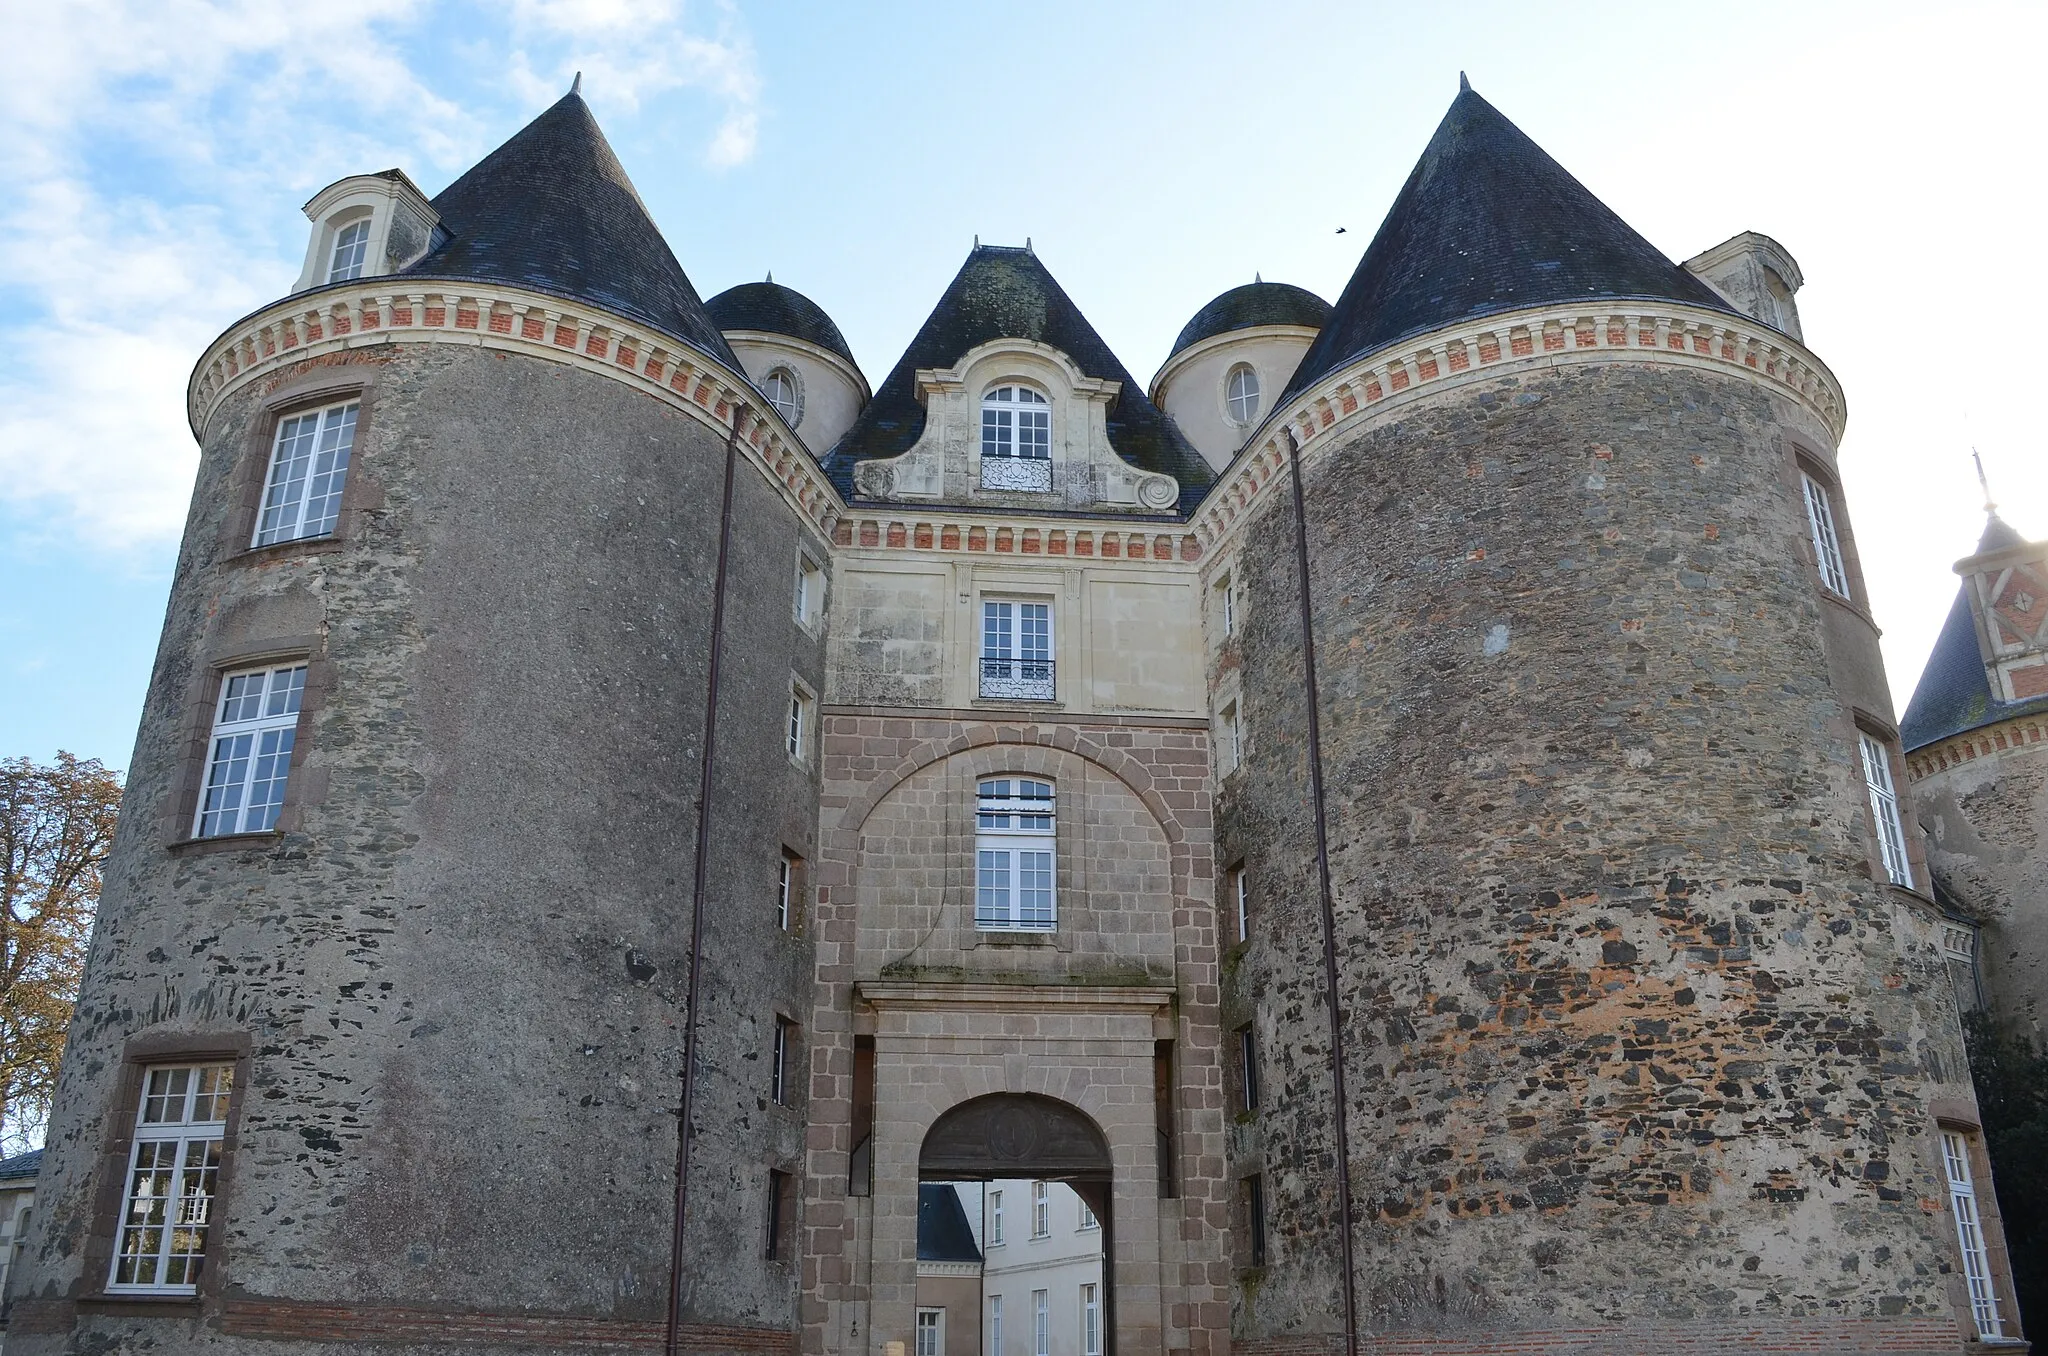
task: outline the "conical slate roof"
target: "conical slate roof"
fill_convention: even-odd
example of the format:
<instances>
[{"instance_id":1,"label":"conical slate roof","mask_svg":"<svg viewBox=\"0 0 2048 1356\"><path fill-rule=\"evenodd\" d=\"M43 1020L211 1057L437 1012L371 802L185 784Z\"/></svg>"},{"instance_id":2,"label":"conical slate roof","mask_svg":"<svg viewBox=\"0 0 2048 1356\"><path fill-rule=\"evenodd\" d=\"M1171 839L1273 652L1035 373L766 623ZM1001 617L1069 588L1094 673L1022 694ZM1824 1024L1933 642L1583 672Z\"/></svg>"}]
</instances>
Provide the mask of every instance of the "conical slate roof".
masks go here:
<instances>
[{"instance_id":1,"label":"conical slate roof","mask_svg":"<svg viewBox=\"0 0 2048 1356\"><path fill-rule=\"evenodd\" d=\"M1088 377L1120 381L1122 389L1107 413L1108 440L1123 460L1139 469L1171 475L1179 482L1183 512L1199 503L1213 479L1213 472L1185 436L1151 401L1031 250L1020 248L976 245L916 336L854 424L825 458L824 467L844 496L855 498L854 469L860 461L896 457L911 448L923 431L927 412L917 397L915 375L919 369L948 369L972 348L1000 338L1037 341L1064 352Z\"/></svg>"},{"instance_id":2,"label":"conical slate roof","mask_svg":"<svg viewBox=\"0 0 2048 1356\"><path fill-rule=\"evenodd\" d=\"M1175 341L1169 356L1175 355L1201 341L1231 331L1267 325L1295 325L1319 329L1327 323L1333 311L1329 303L1305 289L1287 284L1258 281L1225 291L1202 307L1190 320Z\"/></svg>"},{"instance_id":3,"label":"conical slate roof","mask_svg":"<svg viewBox=\"0 0 2048 1356\"><path fill-rule=\"evenodd\" d=\"M406 270L408 275L503 282L584 301L641 321L739 372L741 368L647 211L580 94L572 92L550 107L432 200L449 239Z\"/></svg>"},{"instance_id":4,"label":"conical slate roof","mask_svg":"<svg viewBox=\"0 0 2048 1356\"><path fill-rule=\"evenodd\" d=\"M705 310L722 331L748 330L789 336L830 351L859 369L838 327L821 307L799 292L771 281L741 284L717 295L705 303Z\"/></svg>"},{"instance_id":5,"label":"conical slate roof","mask_svg":"<svg viewBox=\"0 0 2048 1356\"><path fill-rule=\"evenodd\" d=\"M917 1233L917 1261L981 1263L983 1255L976 1243L968 1218L954 1187L943 1183L922 1183L919 1187L919 1203Z\"/></svg>"},{"instance_id":6,"label":"conical slate roof","mask_svg":"<svg viewBox=\"0 0 2048 1356\"><path fill-rule=\"evenodd\" d=\"M1909 751L2010 717L2048 711L2048 696L2008 704L1994 698L1985 670L1966 582L1960 587L1900 723L1901 744ZM1992 513L1974 555L1980 555L2026 544L2021 534Z\"/></svg>"},{"instance_id":7,"label":"conical slate roof","mask_svg":"<svg viewBox=\"0 0 2048 1356\"><path fill-rule=\"evenodd\" d=\"M1400 338L1473 317L1576 299L1660 299L1735 313L1722 298L1639 235L1483 98L1465 86L1451 105L1339 299L1333 315L1290 382L1290 392Z\"/></svg>"}]
</instances>

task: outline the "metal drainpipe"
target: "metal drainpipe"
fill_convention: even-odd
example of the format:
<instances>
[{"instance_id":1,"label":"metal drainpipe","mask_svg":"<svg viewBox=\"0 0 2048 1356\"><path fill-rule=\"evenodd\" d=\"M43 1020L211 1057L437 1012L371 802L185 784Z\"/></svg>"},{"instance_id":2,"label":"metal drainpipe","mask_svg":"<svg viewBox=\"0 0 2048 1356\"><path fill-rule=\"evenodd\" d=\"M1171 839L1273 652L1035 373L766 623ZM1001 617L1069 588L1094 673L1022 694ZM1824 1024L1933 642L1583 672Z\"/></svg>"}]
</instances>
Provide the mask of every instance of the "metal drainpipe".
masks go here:
<instances>
[{"instance_id":1,"label":"metal drainpipe","mask_svg":"<svg viewBox=\"0 0 2048 1356\"><path fill-rule=\"evenodd\" d=\"M1353 1210L1348 1149L1348 1108L1342 1050L1342 1018L1336 959L1334 912L1326 826L1326 797L1322 773L1317 676L1310 591L1310 573L1299 447L1291 428L1283 428L1288 445L1297 541L1297 558L1307 706L1308 761L1312 795L1319 877L1324 973L1328 1004L1331 1069L1336 1117L1336 1151L1343 1274L1344 1326L1347 1356L1357 1356L1358 1343L1353 1246Z\"/></svg>"},{"instance_id":2,"label":"metal drainpipe","mask_svg":"<svg viewBox=\"0 0 2048 1356\"><path fill-rule=\"evenodd\" d=\"M692 906L689 973L685 1015L681 1101L679 1111L674 1220L671 1249L665 1356L678 1356L682 1315L682 1288L699 990L703 944L704 896L707 888L710 818L715 742L715 721L720 682L727 570L738 441L747 408L736 404L726 448L718 549L716 560L706 696Z\"/></svg>"}]
</instances>

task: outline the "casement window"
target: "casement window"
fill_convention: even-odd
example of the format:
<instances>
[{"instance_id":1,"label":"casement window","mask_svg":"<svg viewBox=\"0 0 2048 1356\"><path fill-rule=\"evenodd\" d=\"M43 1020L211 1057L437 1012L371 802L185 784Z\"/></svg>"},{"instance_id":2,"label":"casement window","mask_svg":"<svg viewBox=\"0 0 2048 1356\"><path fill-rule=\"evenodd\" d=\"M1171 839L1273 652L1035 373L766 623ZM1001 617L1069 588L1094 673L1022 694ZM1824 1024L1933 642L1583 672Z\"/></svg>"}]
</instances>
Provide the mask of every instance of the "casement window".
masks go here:
<instances>
[{"instance_id":1,"label":"casement window","mask_svg":"<svg viewBox=\"0 0 2048 1356\"><path fill-rule=\"evenodd\" d=\"M999 1246L1005 1243L1003 1191L998 1189L990 1192L990 1210L989 1241L991 1246Z\"/></svg>"},{"instance_id":2,"label":"casement window","mask_svg":"<svg viewBox=\"0 0 2048 1356\"><path fill-rule=\"evenodd\" d=\"M1055 875L1056 841L1054 788L1050 783L1032 779L1007 777L982 780L978 787L976 853L976 927L982 931L1051 930L1056 926Z\"/></svg>"},{"instance_id":3,"label":"casement window","mask_svg":"<svg viewBox=\"0 0 2048 1356\"><path fill-rule=\"evenodd\" d=\"M232 672L224 675L211 733L209 760L193 832L196 838L267 831L275 826L284 799L307 670L304 663Z\"/></svg>"},{"instance_id":4,"label":"casement window","mask_svg":"<svg viewBox=\"0 0 2048 1356\"><path fill-rule=\"evenodd\" d=\"M1003 1333L1003 1297L999 1295L989 1296L989 1339L988 1356L1001 1356Z\"/></svg>"},{"instance_id":5,"label":"casement window","mask_svg":"<svg viewBox=\"0 0 2048 1356\"><path fill-rule=\"evenodd\" d=\"M785 850L779 863L776 899L776 916L778 927L785 932L791 930L793 914L793 897L797 875L797 859Z\"/></svg>"},{"instance_id":6,"label":"casement window","mask_svg":"<svg viewBox=\"0 0 2048 1356\"><path fill-rule=\"evenodd\" d=\"M1941 925L1941 950L1950 973L1960 1010L1966 1013L1980 1011L1986 1006L1978 969L1978 927L1973 921L1949 919Z\"/></svg>"},{"instance_id":7,"label":"casement window","mask_svg":"<svg viewBox=\"0 0 2048 1356\"><path fill-rule=\"evenodd\" d=\"M1975 1327L1979 1338L2004 1338L2002 1314L1991 1271L1989 1255L1978 1208L1971 1163L1972 1136L1946 1129L1941 1131L1942 1148L1948 1181L1951 1210L1954 1216Z\"/></svg>"},{"instance_id":8,"label":"casement window","mask_svg":"<svg viewBox=\"0 0 2048 1356\"><path fill-rule=\"evenodd\" d=\"M1244 1179L1250 1255L1250 1264L1255 1267L1264 1266L1266 1261L1266 1212L1262 1176L1254 1173Z\"/></svg>"},{"instance_id":9,"label":"casement window","mask_svg":"<svg viewBox=\"0 0 2048 1356\"><path fill-rule=\"evenodd\" d=\"M1238 364L1230 370L1226 382L1226 403L1232 420L1240 424L1250 424L1259 413L1261 394L1260 384L1256 372L1247 364Z\"/></svg>"},{"instance_id":10,"label":"casement window","mask_svg":"<svg viewBox=\"0 0 2048 1356\"><path fill-rule=\"evenodd\" d=\"M273 444L252 545L259 548L282 542L330 535L336 528L360 407L351 402L280 420Z\"/></svg>"},{"instance_id":11,"label":"casement window","mask_svg":"<svg viewBox=\"0 0 2048 1356\"><path fill-rule=\"evenodd\" d=\"M767 1174L767 1183L763 1255L766 1260L783 1260L789 1252L789 1243L786 1237L793 1217L794 1178L792 1174L771 1168Z\"/></svg>"},{"instance_id":12,"label":"casement window","mask_svg":"<svg viewBox=\"0 0 2048 1356\"><path fill-rule=\"evenodd\" d=\"M1834 509L1828 488L1813 476L1802 471L1801 476L1804 498L1812 541L1823 583L1832 592L1845 599L1850 598L1850 589L1836 525Z\"/></svg>"},{"instance_id":13,"label":"casement window","mask_svg":"<svg viewBox=\"0 0 2048 1356\"><path fill-rule=\"evenodd\" d=\"M1906 851L1906 842L1886 744L1868 733L1859 733L1861 757L1874 822L1879 839L1886 872L1892 882L1909 888L1913 886L1913 877Z\"/></svg>"},{"instance_id":14,"label":"casement window","mask_svg":"<svg viewBox=\"0 0 2048 1356\"><path fill-rule=\"evenodd\" d=\"M801 765L809 760L814 703L810 695L793 682L791 690L787 720L787 752L791 761Z\"/></svg>"},{"instance_id":15,"label":"casement window","mask_svg":"<svg viewBox=\"0 0 2048 1356\"><path fill-rule=\"evenodd\" d=\"M1056 694L1051 603L983 600L979 694L983 698L1053 701Z\"/></svg>"},{"instance_id":16,"label":"casement window","mask_svg":"<svg viewBox=\"0 0 2048 1356\"><path fill-rule=\"evenodd\" d=\"M943 1356L944 1346L943 1324L945 1311L939 1308L920 1308L916 1310L914 1356Z\"/></svg>"},{"instance_id":17,"label":"casement window","mask_svg":"<svg viewBox=\"0 0 2048 1356\"><path fill-rule=\"evenodd\" d=\"M1099 1286L1096 1282L1080 1285L1080 1332L1082 1356L1101 1356L1102 1347L1101 1342L1102 1331Z\"/></svg>"},{"instance_id":18,"label":"casement window","mask_svg":"<svg viewBox=\"0 0 2048 1356\"><path fill-rule=\"evenodd\" d=\"M1218 776L1227 776L1239 767L1242 757L1242 735L1238 701L1232 700L1220 709L1216 723L1217 761Z\"/></svg>"},{"instance_id":19,"label":"casement window","mask_svg":"<svg viewBox=\"0 0 2048 1356\"><path fill-rule=\"evenodd\" d=\"M1080 1199L1076 1192L1079 1212L1077 1232L1081 1232L1098 1230L1100 1226L1099 1220L1086 1200Z\"/></svg>"},{"instance_id":20,"label":"casement window","mask_svg":"<svg viewBox=\"0 0 2048 1356\"><path fill-rule=\"evenodd\" d=\"M1254 1112L1259 1109L1260 1099L1255 1032L1253 1026L1249 1022L1238 1029L1237 1038L1240 1079L1241 1107L1243 1111Z\"/></svg>"},{"instance_id":21,"label":"casement window","mask_svg":"<svg viewBox=\"0 0 2048 1356\"><path fill-rule=\"evenodd\" d=\"M1235 632L1235 586L1233 577L1225 573L1213 587L1216 610L1222 635L1228 637Z\"/></svg>"},{"instance_id":22,"label":"casement window","mask_svg":"<svg viewBox=\"0 0 2048 1356\"><path fill-rule=\"evenodd\" d=\"M229 1064L148 1067L136 1116L108 1291L195 1294L207 1252L233 1082L233 1066Z\"/></svg>"},{"instance_id":23,"label":"casement window","mask_svg":"<svg viewBox=\"0 0 2048 1356\"><path fill-rule=\"evenodd\" d=\"M1044 394L1025 386L1002 386L989 391L982 400L981 481L983 488L1045 492L1051 490L1050 439L1050 406Z\"/></svg>"},{"instance_id":24,"label":"casement window","mask_svg":"<svg viewBox=\"0 0 2048 1356\"><path fill-rule=\"evenodd\" d=\"M825 587L823 569L807 555L799 553L793 591L793 615L798 624L807 627L814 627L822 613Z\"/></svg>"},{"instance_id":25,"label":"casement window","mask_svg":"<svg viewBox=\"0 0 2048 1356\"><path fill-rule=\"evenodd\" d=\"M362 275L370 236L370 221L365 218L353 221L338 230L335 237L327 279L329 283L356 279Z\"/></svg>"},{"instance_id":26,"label":"casement window","mask_svg":"<svg viewBox=\"0 0 2048 1356\"><path fill-rule=\"evenodd\" d=\"M777 368L769 373L763 385L763 394L790 428L795 429L802 418L803 404L800 386L794 374L787 368Z\"/></svg>"},{"instance_id":27,"label":"casement window","mask_svg":"<svg viewBox=\"0 0 2048 1356\"><path fill-rule=\"evenodd\" d=\"M775 1019L772 1043L770 1077L771 1100L777 1105L786 1106L791 1104L795 1030L794 1022L778 1014Z\"/></svg>"},{"instance_id":28,"label":"casement window","mask_svg":"<svg viewBox=\"0 0 2048 1356\"><path fill-rule=\"evenodd\" d=\"M1042 1181L1032 1183L1032 1237L1037 1238L1045 1238L1050 1236L1050 1226L1049 1183Z\"/></svg>"},{"instance_id":29,"label":"casement window","mask_svg":"<svg viewBox=\"0 0 2048 1356\"><path fill-rule=\"evenodd\" d=\"M1049 1291L1041 1289L1032 1292L1034 1323L1034 1356L1049 1356Z\"/></svg>"}]
</instances>

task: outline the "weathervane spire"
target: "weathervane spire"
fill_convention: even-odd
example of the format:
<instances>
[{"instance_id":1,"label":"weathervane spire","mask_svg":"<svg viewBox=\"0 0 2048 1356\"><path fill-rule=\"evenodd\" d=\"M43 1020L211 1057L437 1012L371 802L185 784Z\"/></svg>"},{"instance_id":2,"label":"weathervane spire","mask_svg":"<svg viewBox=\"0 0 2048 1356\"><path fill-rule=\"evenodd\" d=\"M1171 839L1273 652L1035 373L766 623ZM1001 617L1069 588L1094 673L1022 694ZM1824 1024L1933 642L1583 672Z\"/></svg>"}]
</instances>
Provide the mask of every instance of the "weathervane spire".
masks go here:
<instances>
[{"instance_id":1,"label":"weathervane spire","mask_svg":"<svg viewBox=\"0 0 2048 1356\"><path fill-rule=\"evenodd\" d=\"M1978 450L1973 447L1972 456L1977 475L1984 498L1984 511L1989 515L1996 515L1997 507L1988 485L1988 479Z\"/></svg>"},{"instance_id":2,"label":"weathervane spire","mask_svg":"<svg viewBox=\"0 0 2048 1356\"><path fill-rule=\"evenodd\" d=\"M573 77L570 94L580 96L580 92L582 76L582 72L578 70Z\"/></svg>"}]
</instances>

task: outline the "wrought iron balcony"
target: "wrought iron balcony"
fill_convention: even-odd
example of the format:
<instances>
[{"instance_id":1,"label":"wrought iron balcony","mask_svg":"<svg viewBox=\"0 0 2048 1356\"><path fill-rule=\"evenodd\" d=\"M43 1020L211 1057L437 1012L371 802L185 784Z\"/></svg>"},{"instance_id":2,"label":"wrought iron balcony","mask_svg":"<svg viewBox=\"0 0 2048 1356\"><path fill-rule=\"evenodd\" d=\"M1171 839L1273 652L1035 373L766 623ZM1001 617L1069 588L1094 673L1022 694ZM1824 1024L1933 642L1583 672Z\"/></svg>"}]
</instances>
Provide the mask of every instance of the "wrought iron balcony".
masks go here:
<instances>
[{"instance_id":1,"label":"wrought iron balcony","mask_svg":"<svg viewBox=\"0 0 2048 1356\"><path fill-rule=\"evenodd\" d=\"M1052 489L1051 460L1041 458L984 455L981 461L981 486L988 489L1039 492L1048 492Z\"/></svg>"},{"instance_id":2,"label":"wrought iron balcony","mask_svg":"<svg viewBox=\"0 0 2048 1356\"><path fill-rule=\"evenodd\" d=\"M1055 666L1052 660L983 657L981 661L979 695L983 698L1047 701L1055 700Z\"/></svg>"}]
</instances>

